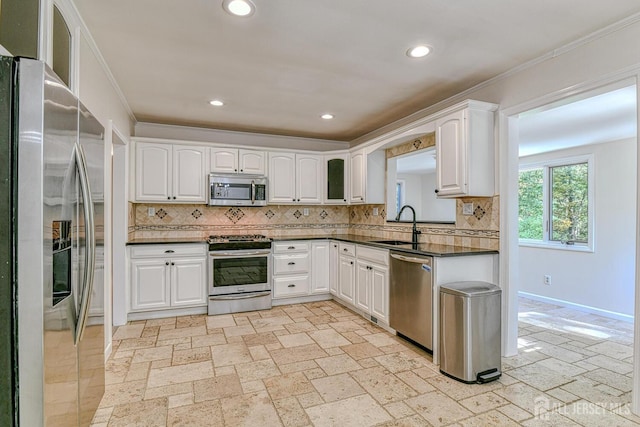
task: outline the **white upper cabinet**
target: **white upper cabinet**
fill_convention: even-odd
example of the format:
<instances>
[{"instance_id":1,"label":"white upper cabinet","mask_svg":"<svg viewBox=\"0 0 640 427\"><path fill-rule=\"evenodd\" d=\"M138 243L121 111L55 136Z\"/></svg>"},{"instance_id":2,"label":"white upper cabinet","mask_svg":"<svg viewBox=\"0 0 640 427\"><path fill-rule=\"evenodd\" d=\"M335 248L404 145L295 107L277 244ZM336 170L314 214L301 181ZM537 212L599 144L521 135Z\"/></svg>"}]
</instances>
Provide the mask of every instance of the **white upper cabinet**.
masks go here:
<instances>
[{"instance_id":1,"label":"white upper cabinet","mask_svg":"<svg viewBox=\"0 0 640 427\"><path fill-rule=\"evenodd\" d=\"M467 101L451 108L450 112L436 120L436 192L439 197L452 197L469 196L486 197L493 196L495 192L494 178L495 174L494 161L494 112L498 105L474 101Z\"/></svg>"},{"instance_id":2,"label":"white upper cabinet","mask_svg":"<svg viewBox=\"0 0 640 427\"><path fill-rule=\"evenodd\" d=\"M323 175L322 171L323 157L319 155L269 152L269 203L278 204L291 204L295 203L312 204L320 204L322 200L322 183Z\"/></svg>"},{"instance_id":3,"label":"white upper cabinet","mask_svg":"<svg viewBox=\"0 0 640 427\"><path fill-rule=\"evenodd\" d=\"M211 148L211 152L210 171L214 173L235 173L248 174L265 175L265 152L261 151L227 148Z\"/></svg>"},{"instance_id":4,"label":"white upper cabinet","mask_svg":"<svg viewBox=\"0 0 640 427\"><path fill-rule=\"evenodd\" d=\"M135 150L135 201L142 202L175 202L206 203L206 174L207 148L195 146L147 143L137 142Z\"/></svg>"},{"instance_id":5,"label":"white upper cabinet","mask_svg":"<svg viewBox=\"0 0 640 427\"><path fill-rule=\"evenodd\" d=\"M162 144L137 143L135 157L136 161L135 168L135 200L140 202L149 201L164 201L171 200L172 168L172 145Z\"/></svg>"},{"instance_id":6,"label":"white upper cabinet","mask_svg":"<svg viewBox=\"0 0 640 427\"><path fill-rule=\"evenodd\" d=\"M323 156L307 154L296 154L296 180L297 194L296 201L305 204L318 204L322 203L323 165Z\"/></svg>"},{"instance_id":7,"label":"white upper cabinet","mask_svg":"<svg viewBox=\"0 0 640 427\"><path fill-rule=\"evenodd\" d=\"M186 202L206 202L206 158L206 148L202 147L181 146L175 145L173 148L173 189L172 200Z\"/></svg>"},{"instance_id":8,"label":"white upper cabinet","mask_svg":"<svg viewBox=\"0 0 640 427\"><path fill-rule=\"evenodd\" d=\"M384 150L378 150L371 153L366 153L364 149L351 153L350 160L350 195L349 199L352 204L362 203L377 204L385 203L385 154Z\"/></svg>"},{"instance_id":9,"label":"white upper cabinet","mask_svg":"<svg viewBox=\"0 0 640 427\"><path fill-rule=\"evenodd\" d=\"M348 195L349 181L349 153L344 154L326 155L324 157L325 180L323 193L325 204L347 204L349 199Z\"/></svg>"}]
</instances>

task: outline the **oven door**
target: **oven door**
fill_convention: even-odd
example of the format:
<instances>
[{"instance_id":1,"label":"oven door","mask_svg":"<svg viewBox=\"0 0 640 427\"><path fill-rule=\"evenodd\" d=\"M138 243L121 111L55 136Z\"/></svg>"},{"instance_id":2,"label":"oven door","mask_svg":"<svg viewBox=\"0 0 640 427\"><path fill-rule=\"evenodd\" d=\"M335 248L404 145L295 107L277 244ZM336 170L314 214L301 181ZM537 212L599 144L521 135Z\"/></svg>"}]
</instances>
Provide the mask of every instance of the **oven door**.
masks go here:
<instances>
[{"instance_id":1,"label":"oven door","mask_svg":"<svg viewBox=\"0 0 640 427\"><path fill-rule=\"evenodd\" d=\"M263 291L271 291L271 249L267 250L241 250L213 251L209 252L209 295L221 295Z\"/></svg>"}]
</instances>

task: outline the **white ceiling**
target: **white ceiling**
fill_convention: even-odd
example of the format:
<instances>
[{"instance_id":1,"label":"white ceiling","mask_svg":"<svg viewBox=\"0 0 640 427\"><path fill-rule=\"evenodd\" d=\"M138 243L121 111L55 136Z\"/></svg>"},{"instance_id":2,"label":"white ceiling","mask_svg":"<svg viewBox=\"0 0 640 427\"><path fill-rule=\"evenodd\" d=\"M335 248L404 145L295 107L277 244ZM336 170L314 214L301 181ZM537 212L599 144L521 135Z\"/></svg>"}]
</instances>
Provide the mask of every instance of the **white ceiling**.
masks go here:
<instances>
[{"instance_id":1,"label":"white ceiling","mask_svg":"<svg viewBox=\"0 0 640 427\"><path fill-rule=\"evenodd\" d=\"M401 0L253 0L258 10L249 18L230 17L221 7L222 0L74 0L138 121L257 132L349 141L435 103L628 16L640 12L639 0L538 0L534 1L494 0ZM433 54L421 59L409 59L404 52L415 43L427 43L433 47ZM224 99L226 106L215 108L207 103L214 98ZM318 117L325 112L335 113L335 119L326 122Z\"/></svg>"},{"instance_id":2,"label":"white ceiling","mask_svg":"<svg viewBox=\"0 0 640 427\"><path fill-rule=\"evenodd\" d=\"M590 144L602 143L637 137L637 119L636 106L637 100L636 85L626 87L618 89L560 106L553 106L521 115L518 120L519 134L519 156L525 156Z\"/></svg>"}]
</instances>

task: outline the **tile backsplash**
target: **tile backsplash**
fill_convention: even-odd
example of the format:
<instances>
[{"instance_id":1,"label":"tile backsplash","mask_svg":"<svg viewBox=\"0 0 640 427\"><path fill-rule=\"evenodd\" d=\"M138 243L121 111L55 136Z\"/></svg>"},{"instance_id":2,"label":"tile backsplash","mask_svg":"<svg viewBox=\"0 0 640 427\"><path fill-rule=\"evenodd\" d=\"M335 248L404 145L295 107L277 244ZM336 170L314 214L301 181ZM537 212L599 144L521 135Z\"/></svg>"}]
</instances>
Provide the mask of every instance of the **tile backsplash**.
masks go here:
<instances>
[{"instance_id":1,"label":"tile backsplash","mask_svg":"<svg viewBox=\"0 0 640 427\"><path fill-rule=\"evenodd\" d=\"M325 236L348 233L387 239L411 240L411 224L386 222L385 205L322 206L314 205L271 205L263 207L210 207L205 205L177 204L137 204L129 203L129 238L174 237L205 237L212 234L249 234L260 233L272 237L298 236L302 235ZM491 198L470 198L458 199L456 224L418 224L418 228L422 233L419 237L422 242L499 250L499 195ZM462 203L473 203L474 210L472 215L462 215ZM376 208L378 215L374 215Z\"/></svg>"}]
</instances>

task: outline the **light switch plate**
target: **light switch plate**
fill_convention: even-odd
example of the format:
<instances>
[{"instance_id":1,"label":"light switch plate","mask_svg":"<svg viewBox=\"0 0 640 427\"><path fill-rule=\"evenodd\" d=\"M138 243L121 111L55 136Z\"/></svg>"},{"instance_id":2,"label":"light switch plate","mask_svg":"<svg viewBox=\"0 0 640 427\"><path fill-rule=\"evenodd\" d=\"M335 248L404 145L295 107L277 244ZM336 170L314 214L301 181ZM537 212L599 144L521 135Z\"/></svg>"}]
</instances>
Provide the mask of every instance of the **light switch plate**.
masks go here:
<instances>
[{"instance_id":1,"label":"light switch plate","mask_svg":"<svg viewBox=\"0 0 640 427\"><path fill-rule=\"evenodd\" d=\"M148 216L151 217L155 216L156 212L154 207L149 207L148 210Z\"/></svg>"},{"instance_id":2,"label":"light switch plate","mask_svg":"<svg viewBox=\"0 0 640 427\"><path fill-rule=\"evenodd\" d=\"M304 216L308 216L309 214L309 209L307 208L303 208L303 214Z\"/></svg>"},{"instance_id":3,"label":"light switch plate","mask_svg":"<svg viewBox=\"0 0 640 427\"><path fill-rule=\"evenodd\" d=\"M473 203L463 203L463 215L473 215Z\"/></svg>"},{"instance_id":4,"label":"light switch plate","mask_svg":"<svg viewBox=\"0 0 640 427\"><path fill-rule=\"evenodd\" d=\"M378 208L373 208L373 216L377 216L379 215L379 211Z\"/></svg>"}]
</instances>

